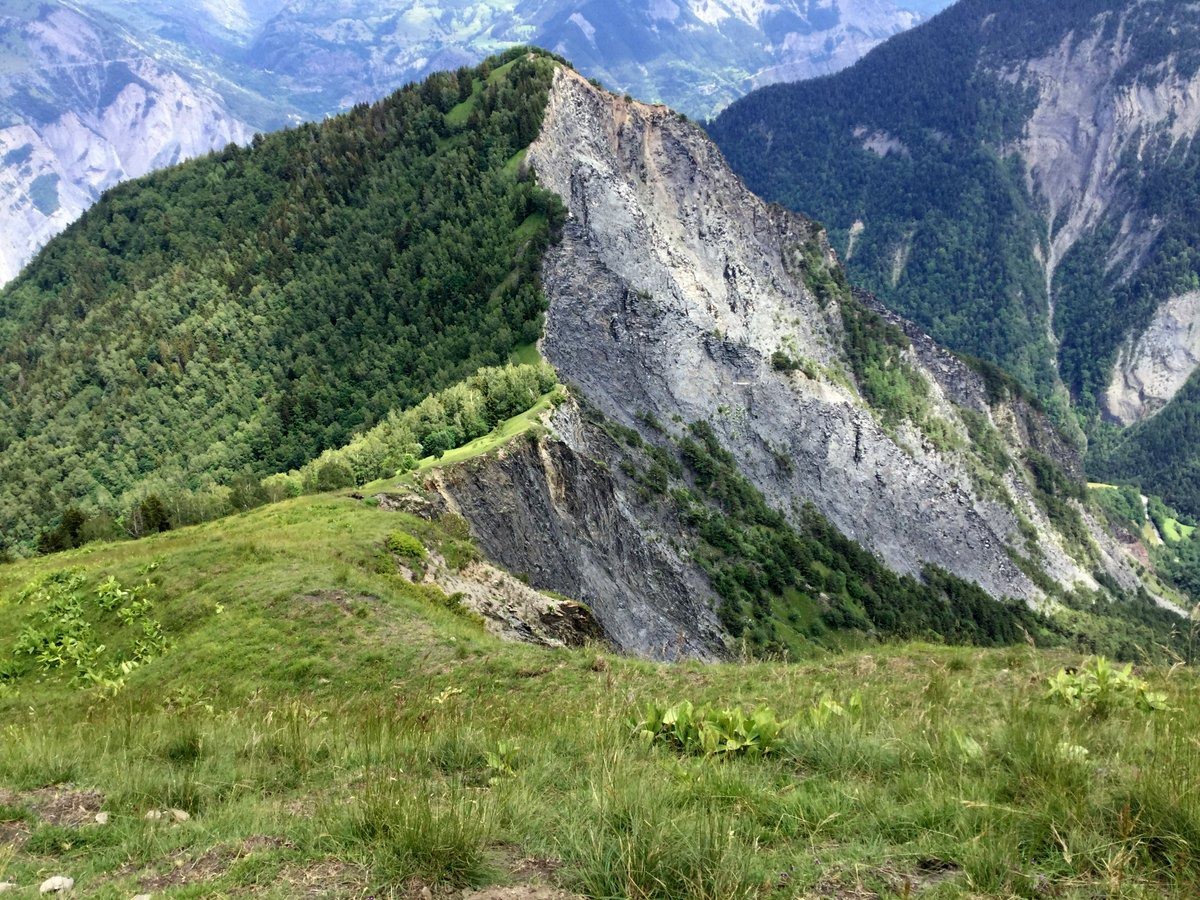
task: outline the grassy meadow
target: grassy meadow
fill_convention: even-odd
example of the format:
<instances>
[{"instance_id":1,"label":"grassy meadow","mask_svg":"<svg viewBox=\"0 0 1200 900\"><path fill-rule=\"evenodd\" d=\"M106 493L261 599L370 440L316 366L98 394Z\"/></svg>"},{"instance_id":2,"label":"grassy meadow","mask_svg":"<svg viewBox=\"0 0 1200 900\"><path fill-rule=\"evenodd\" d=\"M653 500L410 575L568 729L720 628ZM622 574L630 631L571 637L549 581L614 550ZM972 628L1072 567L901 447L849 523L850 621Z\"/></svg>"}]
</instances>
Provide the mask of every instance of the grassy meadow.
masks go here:
<instances>
[{"instance_id":1,"label":"grassy meadow","mask_svg":"<svg viewBox=\"0 0 1200 900\"><path fill-rule=\"evenodd\" d=\"M884 646L790 663L661 665L620 657L599 646L559 651L499 642L425 588L406 583L386 549L387 536L401 529L454 562L474 555L461 521L431 523L342 495L321 495L270 505L245 514L135 542L101 545L0 567L0 880L18 885L7 897L33 897L46 877L68 875L82 897L220 896L724 898L747 897L1194 897L1200 894L1200 707L1195 673L1182 667L1140 671L1154 704L1126 703L1119 689L1068 702L1048 696L1061 667L1095 667L1078 656L1019 647L986 651L918 645ZM777 735L709 754L637 731L644 703L769 710L788 723ZM37 639L52 606L76 640L65 662L54 663Z\"/></svg>"}]
</instances>

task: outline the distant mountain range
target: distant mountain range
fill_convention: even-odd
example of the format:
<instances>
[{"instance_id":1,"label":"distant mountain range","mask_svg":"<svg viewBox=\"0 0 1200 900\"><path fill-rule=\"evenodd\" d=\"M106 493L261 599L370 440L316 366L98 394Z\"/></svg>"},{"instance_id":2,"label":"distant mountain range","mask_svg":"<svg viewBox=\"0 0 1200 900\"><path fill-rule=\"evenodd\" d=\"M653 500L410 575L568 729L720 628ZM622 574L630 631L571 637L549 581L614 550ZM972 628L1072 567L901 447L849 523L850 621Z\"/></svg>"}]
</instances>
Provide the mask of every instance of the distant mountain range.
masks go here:
<instances>
[{"instance_id":1,"label":"distant mountain range","mask_svg":"<svg viewBox=\"0 0 1200 900\"><path fill-rule=\"evenodd\" d=\"M117 181L298 121L321 118L357 103L374 100L431 72L466 65L514 43L540 44L571 59L587 76L696 116L709 116L757 85L835 71L853 62L875 45L947 4L945 0L677 0L485 0L481 2L410 0L205 0L198 4L170 0L128 3L111 0L9 0L0 16L0 284L14 276L33 253Z\"/></svg>"}]
</instances>

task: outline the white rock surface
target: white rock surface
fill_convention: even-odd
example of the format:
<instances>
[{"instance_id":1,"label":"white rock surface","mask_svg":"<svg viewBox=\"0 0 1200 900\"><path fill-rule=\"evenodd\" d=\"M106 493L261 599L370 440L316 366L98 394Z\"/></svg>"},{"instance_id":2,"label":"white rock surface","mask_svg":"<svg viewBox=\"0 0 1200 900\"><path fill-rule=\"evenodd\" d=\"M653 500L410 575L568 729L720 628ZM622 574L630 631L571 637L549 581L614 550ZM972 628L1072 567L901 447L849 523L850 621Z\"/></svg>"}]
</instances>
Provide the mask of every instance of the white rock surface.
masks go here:
<instances>
[{"instance_id":1,"label":"white rock surface","mask_svg":"<svg viewBox=\"0 0 1200 900\"><path fill-rule=\"evenodd\" d=\"M1121 424L1129 425L1153 415L1174 397L1200 365L1200 290L1172 298L1158 308L1150 325L1141 335L1130 337L1120 349L1112 379L1104 398L1107 412Z\"/></svg>"},{"instance_id":2,"label":"white rock surface","mask_svg":"<svg viewBox=\"0 0 1200 900\"><path fill-rule=\"evenodd\" d=\"M44 894L63 894L71 892L74 888L75 881L72 878L64 876L54 876L42 882L39 889L39 893Z\"/></svg>"},{"instance_id":3,"label":"white rock surface","mask_svg":"<svg viewBox=\"0 0 1200 900\"><path fill-rule=\"evenodd\" d=\"M0 77L0 110L9 110L0 126L0 285L13 277L41 246L81 214L105 190L118 182L251 137L252 130L230 113L220 95L154 59L152 53L121 32L116 25L59 2L47 2L33 18L0 12L0 32L12 35L23 51L17 63ZM47 101L41 106L26 99L27 94Z\"/></svg>"},{"instance_id":4,"label":"white rock surface","mask_svg":"<svg viewBox=\"0 0 1200 900\"><path fill-rule=\"evenodd\" d=\"M1039 98L1023 139L1014 149L1027 163L1031 188L1045 203L1049 250L1045 263L1049 286L1060 263L1078 241L1111 215L1126 218L1109 254L1109 267L1133 268L1158 234L1160 225L1152 221L1142 221L1119 206L1129 200L1118 177L1125 154L1139 155L1162 135L1173 145L1200 132L1200 71L1186 77L1171 56L1152 78L1129 80L1122 71L1134 53L1128 21L1132 6L1118 13L1097 17L1090 32L1068 34L1052 52L1004 74L1009 80L1033 86Z\"/></svg>"}]
</instances>

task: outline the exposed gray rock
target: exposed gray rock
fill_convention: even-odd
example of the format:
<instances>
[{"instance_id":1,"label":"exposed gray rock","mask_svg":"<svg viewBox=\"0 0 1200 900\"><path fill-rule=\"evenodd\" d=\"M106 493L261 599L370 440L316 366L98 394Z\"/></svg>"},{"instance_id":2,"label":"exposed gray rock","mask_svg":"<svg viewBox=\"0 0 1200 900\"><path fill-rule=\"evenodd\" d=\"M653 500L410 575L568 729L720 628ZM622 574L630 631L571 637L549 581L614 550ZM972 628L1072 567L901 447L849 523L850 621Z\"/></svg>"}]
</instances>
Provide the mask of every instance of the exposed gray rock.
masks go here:
<instances>
[{"instance_id":1,"label":"exposed gray rock","mask_svg":"<svg viewBox=\"0 0 1200 900\"><path fill-rule=\"evenodd\" d=\"M1135 54L1133 18L1138 4L1130 4L1099 14L1088 29L1069 32L1050 53L1002 73L1008 80L1030 86L1038 98L1024 137L1012 150L1020 155L1028 168L1031 191L1044 202L1049 250L1043 259L1050 289L1058 266L1076 244L1107 220L1121 223L1108 256L1110 269L1129 271L1138 267L1161 229L1161 223L1139 213L1123 173L1130 157L1141 159L1151 145L1164 141L1167 148L1190 141L1200 129L1200 72L1185 73L1173 54L1154 70L1131 79L1127 68Z\"/></svg>"},{"instance_id":2,"label":"exposed gray rock","mask_svg":"<svg viewBox=\"0 0 1200 900\"><path fill-rule=\"evenodd\" d=\"M64 876L54 876L42 882L39 889L39 894L52 894L67 893L73 890L75 883L72 878Z\"/></svg>"},{"instance_id":3,"label":"exposed gray rock","mask_svg":"<svg viewBox=\"0 0 1200 900\"><path fill-rule=\"evenodd\" d=\"M1118 422L1129 425L1153 415L1169 402L1185 384L1200 364L1200 290L1171 298L1157 309L1150 325L1138 336L1130 336L1120 349L1111 382L1104 398L1106 411Z\"/></svg>"},{"instance_id":4,"label":"exposed gray rock","mask_svg":"<svg viewBox=\"0 0 1200 900\"><path fill-rule=\"evenodd\" d=\"M751 481L778 510L795 515L808 503L898 572L916 575L933 563L993 594L1038 603L1044 594L1014 561L1035 546L1040 568L1063 587L1095 587L1094 562L1081 561L1035 500L1032 477L1018 461L1034 449L1078 477L1078 452L1016 391L999 396L983 377L865 294L856 297L905 331L911 343L904 359L930 383L931 414L957 439L936 445L912 422L887 428L854 387L837 301L821 304L804 281L814 255L827 267L838 263L819 226L750 195L703 133L668 110L614 97L564 68L556 76L543 127L526 160L541 183L561 195L570 213L561 241L545 258L544 282L549 304L542 351L587 405L653 441L651 420L678 425L707 420ZM514 441L499 454L447 469L437 486L451 508L465 517L486 554L533 583L585 601L616 647L656 658L717 655L727 650L708 579L686 552L692 538L665 508L646 503L618 465L621 455L608 434L568 403L550 418L551 437ZM966 410L982 417L1017 463L990 486L977 483ZM1095 546L1097 564L1127 589L1140 584L1129 551L1081 510ZM802 372L777 371L770 358L778 350L805 361Z\"/></svg>"},{"instance_id":5,"label":"exposed gray rock","mask_svg":"<svg viewBox=\"0 0 1200 900\"><path fill-rule=\"evenodd\" d=\"M480 617L488 631L504 639L555 648L585 646L589 641L603 642L605 634L586 606L568 598L551 596L526 584L511 574L485 561L475 560L459 567L452 567L440 553L430 550L426 559L419 564L408 561L399 561L402 574L411 582L435 586L463 608ZM430 492L425 495L411 494L416 509L424 511L440 506L446 511L450 494L439 487L443 480L442 471L434 470L428 477ZM400 503L387 508L402 509L410 504ZM393 493L386 495L394 500L402 494Z\"/></svg>"},{"instance_id":6,"label":"exposed gray rock","mask_svg":"<svg viewBox=\"0 0 1200 900\"><path fill-rule=\"evenodd\" d=\"M712 658L725 652L724 634L713 612L718 600L702 573L682 552L675 540L684 529L669 514L639 500L631 484L616 469L617 452L606 434L584 422L571 404L565 404L553 415L554 436L529 440L518 438L496 454L445 470L436 486L471 525L476 539L487 555L512 571L526 575L533 586L558 592L586 603L608 639L621 650L661 660L687 656Z\"/></svg>"},{"instance_id":7,"label":"exposed gray rock","mask_svg":"<svg viewBox=\"0 0 1200 900\"><path fill-rule=\"evenodd\" d=\"M916 574L928 562L976 582L993 595L1035 600L1042 594L1010 558L1010 547L1020 547L1019 519L1001 500L978 494L960 459L929 446L915 429L886 430L849 384L836 303L824 308L804 285L794 258L799 248L818 240L828 261L836 261L815 224L752 196L702 132L668 111L612 97L565 69L556 78L543 131L527 157L541 183L561 194L572 213L562 241L546 258L545 284L550 303L543 351L560 373L611 418L636 429L643 409L663 420L709 420L748 476L773 504L786 511L810 501L844 533L872 549L897 571ZM934 383L938 414L958 426L955 401L986 411L981 378L908 326L916 339L911 361ZM1026 484L1010 476L1008 489L1023 516L1040 528L1047 571L1064 585L1095 584L1033 502ZM828 374L810 378L774 371L769 356L783 347L826 368ZM1017 446L1030 439L1027 415L1021 414L1015 428L996 423Z\"/></svg>"}]
</instances>

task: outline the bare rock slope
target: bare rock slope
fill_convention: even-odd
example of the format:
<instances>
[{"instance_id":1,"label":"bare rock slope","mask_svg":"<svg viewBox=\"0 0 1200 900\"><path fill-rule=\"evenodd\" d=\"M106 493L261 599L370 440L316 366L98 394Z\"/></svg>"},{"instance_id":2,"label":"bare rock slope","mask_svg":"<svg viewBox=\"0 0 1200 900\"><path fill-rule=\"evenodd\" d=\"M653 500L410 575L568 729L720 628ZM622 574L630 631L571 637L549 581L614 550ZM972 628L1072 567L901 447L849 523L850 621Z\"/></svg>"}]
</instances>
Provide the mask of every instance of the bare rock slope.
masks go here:
<instances>
[{"instance_id":1,"label":"bare rock slope","mask_svg":"<svg viewBox=\"0 0 1200 900\"><path fill-rule=\"evenodd\" d=\"M897 572L919 574L924 564L935 564L999 597L1038 602L1044 595L1016 561L1037 544L1040 568L1063 587L1093 586L1097 567L1128 587L1138 582L1125 550L1091 522L1091 560L1052 524L1037 502L1028 472L1015 465L991 489L977 483L966 416L982 417L1016 460L1032 449L1071 470L1078 462L1041 416L1019 400L993 401L983 379L908 323L895 319L912 341L905 361L929 381L935 417L955 437L936 446L913 422L886 427L857 391L844 346L838 301L820 303L803 277L814 247L824 266L837 263L817 224L759 200L744 187L703 132L664 107L648 106L607 94L568 69L558 70L541 134L526 158L540 183L561 195L571 213L562 240L544 262L549 307L542 350L566 382L610 419L651 436L646 422L709 422L753 484L781 511L794 514L809 503ZM621 488L596 435L567 410L552 420L555 437L477 464L487 472L461 473L445 486L495 559L539 583L595 604L598 619L623 647L660 654L673 641L690 653L720 646L710 590L684 557L671 550L671 523L653 522ZM808 373L778 370L771 359L778 350L806 360Z\"/></svg>"},{"instance_id":2,"label":"bare rock slope","mask_svg":"<svg viewBox=\"0 0 1200 900\"><path fill-rule=\"evenodd\" d=\"M75 219L113 184L233 143L247 141L253 131L232 114L218 94L157 60L113 23L60 2L49 2L25 9L23 3L0 15L0 31L12 37L19 51L0 75L0 285L14 277L37 250Z\"/></svg>"}]
</instances>

